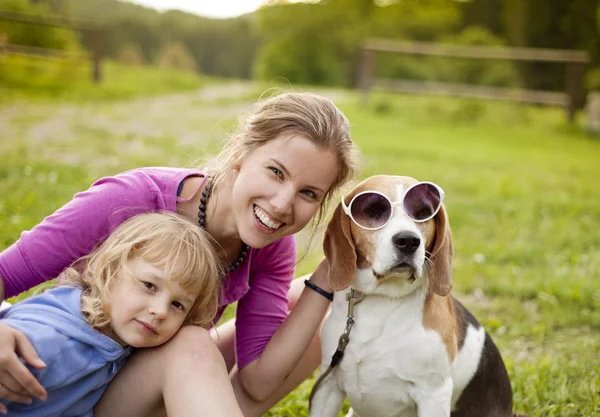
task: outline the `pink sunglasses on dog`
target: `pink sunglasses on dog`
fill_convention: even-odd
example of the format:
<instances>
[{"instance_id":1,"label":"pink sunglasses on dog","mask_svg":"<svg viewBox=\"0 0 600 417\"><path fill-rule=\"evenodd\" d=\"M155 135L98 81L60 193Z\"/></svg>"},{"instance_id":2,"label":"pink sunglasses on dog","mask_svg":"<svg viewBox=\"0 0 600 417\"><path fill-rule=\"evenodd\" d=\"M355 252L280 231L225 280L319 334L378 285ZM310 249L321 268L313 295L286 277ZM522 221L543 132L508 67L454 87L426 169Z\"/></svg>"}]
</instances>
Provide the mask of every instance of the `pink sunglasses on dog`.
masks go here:
<instances>
[{"instance_id":1,"label":"pink sunglasses on dog","mask_svg":"<svg viewBox=\"0 0 600 417\"><path fill-rule=\"evenodd\" d=\"M342 206L345 213L360 227L367 230L377 230L382 228L389 222L393 215L393 211L396 206L402 205L407 216L416 222L424 222L432 218L438 213L445 195L444 191L436 184L429 182L419 182L406 189L401 200L396 202L391 202L389 198L380 192L374 191L365 191L360 193L353 197L348 206L345 205L344 198L342 198Z\"/></svg>"}]
</instances>

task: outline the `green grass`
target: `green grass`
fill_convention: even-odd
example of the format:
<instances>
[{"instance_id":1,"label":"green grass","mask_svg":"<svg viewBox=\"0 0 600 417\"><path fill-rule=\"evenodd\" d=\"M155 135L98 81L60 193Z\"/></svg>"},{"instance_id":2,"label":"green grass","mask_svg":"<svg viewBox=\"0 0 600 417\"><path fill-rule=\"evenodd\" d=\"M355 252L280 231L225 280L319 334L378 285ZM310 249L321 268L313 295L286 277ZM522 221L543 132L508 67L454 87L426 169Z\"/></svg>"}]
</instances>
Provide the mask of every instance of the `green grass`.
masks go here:
<instances>
[{"instance_id":1,"label":"green grass","mask_svg":"<svg viewBox=\"0 0 600 417\"><path fill-rule=\"evenodd\" d=\"M579 124L568 125L563 110L513 104L375 93L367 107L360 106L354 93L343 92L346 100L339 103L351 122L353 136L366 155L364 176L379 173L406 175L435 182L444 188L455 245L454 272L454 295L465 303L486 327L501 350L514 387L516 409L532 416L600 416L600 228L600 140L587 136ZM68 103L30 102L26 106L6 99L0 110L0 250L15 242L21 231L32 227L99 177L143 165L189 165L208 150L214 151L236 118L237 110L245 110L249 93L209 101L190 94L189 106L164 102L165 121L151 126L157 116L147 116L121 101L94 103L93 114L84 112L62 125L58 122L76 111ZM306 416L310 379L266 415ZM299 273L309 272L316 264L318 253L299 264ZM123 123L141 122L141 126L125 129ZM179 122L177 129L168 125L169 118ZM74 100L79 104L84 96L76 94Z\"/></svg>"},{"instance_id":2,"label":"green grass","mask_svg":"<svg viewBox=\"0 0 600 417\"><path fill-rule=\"evenodd\" d=\"M167 68L130 66L121 65L111 61L103 61L101 68L102 80L99 85L93 82L91 76L91 63L86 60L61 60L51 61L29 57L6 56L0 54L0 103L13 101L18 98L25 99L43 99L77 101L90 101L122 99L196 89L201 87L206 81L198 74Z\"/></svg>"}]
</instances>

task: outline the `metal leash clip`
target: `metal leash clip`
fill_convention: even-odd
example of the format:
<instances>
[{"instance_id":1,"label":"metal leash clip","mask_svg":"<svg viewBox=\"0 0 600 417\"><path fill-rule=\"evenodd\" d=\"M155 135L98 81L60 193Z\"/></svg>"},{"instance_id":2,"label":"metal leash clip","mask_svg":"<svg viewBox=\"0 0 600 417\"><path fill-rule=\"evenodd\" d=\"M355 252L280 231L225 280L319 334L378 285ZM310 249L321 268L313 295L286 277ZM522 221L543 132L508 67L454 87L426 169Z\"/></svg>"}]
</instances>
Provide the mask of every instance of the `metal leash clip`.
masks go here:
<instances>
[{"instance_id":1,"label":"metal leash clip","mask_svg":"<svg viewBox=\"0 0 600 417\"><path fill-rule=\"evenodd\" d=\"M364 300L365 294L352 288L346 295L346 299L348 302L348 310L346 326L344 331L338 341L338 346L332 357L331 362L328 368L316 381L309 397L309 409L313 397L316 391L323 380L341 361L344 355L344 351L349 342L350 333L355 323L354 316L354 307Z\"/></svg>"}]
</instances>

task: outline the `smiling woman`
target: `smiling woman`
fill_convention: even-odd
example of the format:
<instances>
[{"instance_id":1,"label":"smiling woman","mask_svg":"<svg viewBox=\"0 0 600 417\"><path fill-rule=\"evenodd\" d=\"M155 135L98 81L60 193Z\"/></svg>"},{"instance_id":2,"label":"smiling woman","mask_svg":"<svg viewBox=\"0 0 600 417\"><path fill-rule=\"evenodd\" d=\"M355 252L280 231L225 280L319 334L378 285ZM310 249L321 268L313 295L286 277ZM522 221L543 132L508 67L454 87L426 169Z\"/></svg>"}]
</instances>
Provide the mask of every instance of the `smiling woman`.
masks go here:
<instances>
[{"instance_id":1,"label":"smiling woman","mask_svg":"<svg viewBox=\"0 0 600 417\"><path fill-rule=\"evenodd\" d=\"M0 254L0 298L11 296L56 276L77 257L86 255L117 226L135 214L163 210L179 213L208 231L218 244L218 258L225 272L216 321L230 303L238 302L236 319L223 325L211 335L193 326L184 327L169 342L157 349L137 351L111 383L94 410L95 416L195 415L200 406L210 416L261 415L312 373L321 360L317 330L329 305L328 265L324 260L310 277L312 285L304 290L304 278L292 281L296 256L294 235L313 221L315 228L319 224L335 191L355 176L360 153L349 137L349 122L331 101L310 93L287 93L262 101L206 172L190 169L164 168L141 168L99 180L87 191L77 194L74 199ZM0 338L8 342L0 344L0 354L15 360L0 364L0 398L13 395L20 400L33 396L44 396L45 392L19 364L15 353L16 339L33 353L23 356L30 364L36 357L22 335L0 328ZM144 280L151 288L158 287L159 281ZM142 320L141 325L151 331L155 325Z\"/></svg>"}]
</instances>

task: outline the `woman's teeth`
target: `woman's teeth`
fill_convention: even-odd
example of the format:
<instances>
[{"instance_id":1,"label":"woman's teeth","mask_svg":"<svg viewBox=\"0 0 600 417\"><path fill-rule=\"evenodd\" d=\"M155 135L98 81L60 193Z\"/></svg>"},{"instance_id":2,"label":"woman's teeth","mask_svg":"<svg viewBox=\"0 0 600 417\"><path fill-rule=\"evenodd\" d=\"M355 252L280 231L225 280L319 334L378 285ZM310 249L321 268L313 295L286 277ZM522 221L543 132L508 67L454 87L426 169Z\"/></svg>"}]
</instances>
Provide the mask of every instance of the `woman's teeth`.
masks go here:
<instances>
[{"instance_id":1,"label":"woman's teeth","mask_svg":"<svg viewBox=\"0 0 600 417\"><path fill-rule=\"evenodd\" d=\"M256 216L261 222L262 224L271 229L277 229L283 224L282 222L278 222L270 218L266 212L256 205L254 208L254 212Z\"/></svg>"}]
</instances>

